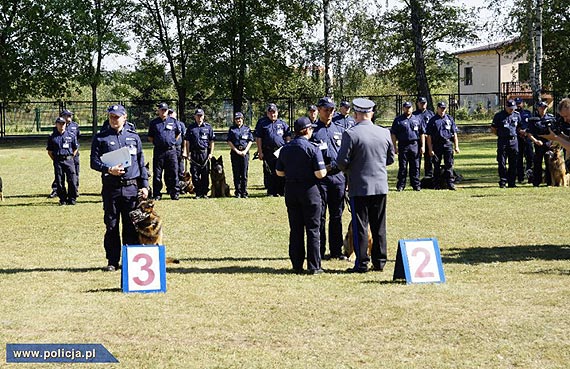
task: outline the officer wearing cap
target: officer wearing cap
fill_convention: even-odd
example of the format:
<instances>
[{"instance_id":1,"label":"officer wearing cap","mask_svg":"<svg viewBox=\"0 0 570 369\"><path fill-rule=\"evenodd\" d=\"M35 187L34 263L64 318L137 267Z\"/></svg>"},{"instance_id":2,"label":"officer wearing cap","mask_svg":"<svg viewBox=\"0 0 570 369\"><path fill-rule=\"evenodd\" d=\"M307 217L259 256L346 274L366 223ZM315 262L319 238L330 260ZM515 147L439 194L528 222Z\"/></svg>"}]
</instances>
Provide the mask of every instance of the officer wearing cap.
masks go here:
<instances>
[{"instance_id":1,"label":"officer wearing cap","mask_svg":"<svg viewBox=\"0 0 570 369\"><path fill-rule=\"evenodd\" d=\"M521 123L517 131L517 136L519 151L517 162L517 174L518 182L522 183L526 175L530 184L532 181L532 172L534 152L532 141L527 136L526 130L527 131L529 123L528 119L533 115L528 109L524 109L524 102L522 98L518 97L514 99L517 107L516 110L521 116Z\"/></svg>"},{"instance_id":2,"label":"officer wearing cap","mask_svg":"<svg viewBox=\"0 0 570 369\"><path fill-rule=\"evenodd\" d=\"M325 258L327 236L325 229L327 208L328 206L329 218L328 228L329 238L329 258L343 260L347 258L342 254L343 237L342 232L342 215L344 208L344 203L346 184L346 180L344 174L337 168L328 172L326 177L317 182L321 194L322 204L320 231L320 244L321 258ZM341 145L343 132L349 128L344 120L339 120L333 123L333 116L336 105L330 97L322 97L317 104L319 118L310 140L319 146L325 163L328 168L333 168Z\"/></svg>"},{"instance_id":3,"label":"officer wearing cap","mask_svg":"<svg viewBox=\"0 0 570 369\"><path fill-rule=\"evenodd\" d=\"M136 125L133 123L126 120L124 124L125 127L130 130L134 132L136 132ZM107 118L103 123L101 128L99 132L101 132L109 128L110 128L109 120ZM120 105L114 105L110 107L116 106L122 106ZM109 113L109 109L112 109L110 108L109 108L107 112Z\"/></svg>"},{"instance_id":4,"label":"officer wearing cap","mask_svg":"<svg viewBox=\"0 0 570 369\"><path fill-rule=\"evenodd\" d=\"M148 141L154 145L153 154L153 195L155 200L160 200L162 196L161 192L163 185L162 181L163 169L167 192L172 200L178 200L180 191L178 182L179 162L176 148L176 144L181 135L181 131L178 122L168 114L169 106L165 103L160 103L157 107L157 113L158 117L150 121L148 133Z\"/></svg>"},{"instance_id":5,"label":"officer wearing cap","mask_svg":"<svg viewBox=\"0 0 570 369\"><path fill-rule=\"evenodd\" d=\"M406 178L408 174L408 163L409 165L409 174L412 187L415 191L420 191L420 181L419 177L420 171L420 158L424 151L421 145L421 138L423 134L422 122L419 117L412 114L412 103L407 101L403 103L403 113L395 118L391 127L390 132L396 155L398 155L399 163L398 178L396 187L397 191L403 191L406 185Z\"/></svg>"},{"instance_id":6,"label":"officer wearing cap","mask_svg":"<svg viewBox=\"0 0 570 369\"><path fill-rule=\"evenodd\" d=\"M518 154L518 147L517 132L522 120L520 114L515 110L516 104L514 100L510 99L506 102L506 108L494 115L491 127L492 132L498 137L497 144L497 156L499 179L499 186L503 189L506 185L509 187L516 187L516 173Z\"/></svg>"},{"instance_id":7,"label":"officer wearing cap","mask_svg":"<svg viewBox=\"0 0 570 369\"><path fill-rule=\"evenodd\" d=\"M79 147L76 135L70 131L66 129L66 120L59 116L55 121L55 128L52 134L48 137L47 148L48 154L53 162L57 193L60 205L75 205L77 196L77 183L74 160L74 157L77 153ZM68 186L66 191L65 182L66 177Z\"/></svg>"},{"instance_id":8,"label":"officer wearing cap","mask_svg":"<svg viewBox=\"0 0 570 369\"><path fill-rule=\"evenodd\" d=\"M194 123L188 126L185 138L186 142L187 155L190 159L191 165L190 169L192 177L192 181L195 188L196 198L208 198L207 194L209 190L209 184L210 162L214 148L215 135L212 127L209 123L205 122L205 115L203 109L196 109L194 116Z\"/></svg>"},{"instance_id":9,"label":"officer wearing cap","mask_svg":"<svg viewBox=\"0 0 570 369\"><path fill-rule=\"evenodd\" d=\"M315 125L306 117L301 117L294 122L295 138L283 147L276 162L276 175L285 178L285 199L290 227L289 248L289 254L294 272L302 274L305 255L304 238L307 233L307 270L309 274L322 274L320 247L320 230L321 204L320 193L316 181L326 176L326 169L321 152L316 145L308 141Z\"/></svg>"},{"instance_id":10,"label":"officer wearing cap","mask_svg":"<svg viewBox=\"0 0 570 369\"><path fill-rule=\"evenodd\" d=\"M429 120L426 129L428 151L434 165L434 188L439 190L444 183L449 190L456 190L454 182L455 178L453 171L454 163L454 152L459 154L457 127L452 117L446 114L447 104L442 101L437 104L436 114ZM442 166L442 159L443 161L443 169Z\"/></svg>"},{"instance_id":11,"label":"officer wearing cap","mask_svg":"<svg viewBox=\"0 0 570 369\"><path fill-rule=\"evenodd\" d=\"M236 112L234 115L234 124L229 128L227 138L228 145L230 146L230 156L235 190L234 194L236 198L247 198L248 196L247 185L249 161L249 150L253 142L253 134L249 127L244 124L244 115L240 112Z\"/></svg>"},{"instance_id":12,"label":"officer wearing cap","mask_svg":"<svg viewBox=\"0 0 570 369\"><path fill-rule=\"evenodd\" d=\"M333 117L333 122L340 124L341 126L350 127L354 126L355 122L354 118L350 114L351 107L350 102L342 100L339 107L339 112L335 112L335 114Z\"/></svg>"},{"instance_id":13,"label":"officer wearing cap","mask_svg":"<svg viewBox=\"0 0 570 369\"><path fill-rule=\"evenodd\" d=\"M73 114L69 109L65 109L60 113L60 117L66 121L66 129L76 136L78 147L79 143L80 132L79 125L72 120ZM79 185L79 175L80 163L79 156L80 154L78 149L77 153L74 157L74 161L76 177L76 186L78 191ZM48 198L54 198L57 194L57 180L54 178L52 185L52 191ZM53 133L57 130L55 127Z\"/></svg>"},{"instance_id":14,"label":"officer wearing cap","mask_svg":"<svg viewBox=\"0 0 570 369\"><path fill-rule=\"evenodd\" d=\"M542 164L544 160L545 166L544 175L547 186L550 186L552 182L548 165L548 157L546 153L550 150L552 142L546 138L540 136L541 133L547 132L550 126L555 121L555 117L551 114L547 113L548 106L546 102L542 101L535 106L537 111L534 119L530 118L527 132L527 136L535 146L535 151L533 163L533 174L532 183L534 187L538 187L542 183L543 173Z\"/></svg>"},{"instance_id":15,"label":"officer wearing cap","mask_svg":"<svg viewBox=\"0 0 570 369\"><path fill-rule=\"evenodd\" d=\"M383 271L387 258L386 221L386 203L388 187L387 165L394 163L394 149L389 130L372 123L374 103L370 99L356 98L352 103L355 114L356 125L343 133L341 146L337 156L336 165L339 169L343 170L347 176L352 216L354 243L356 258L354 267L347 270L347 272L365 273L369 270L368 264L371 260L375 271ZM371 229L373 244L370 258L367 253L368 225Z\"/></svg>"},{"instance_id":16,"label":"officer wearing cap","mask_svg":"<svg viewBox=\"0 0 570 369\"><path fill-rule=\"evenodd\" d=\"M317 122L318 111L317 106L313 105L308 106L307 115L313 124L316 124Z\"/></svg>"},{"instance_id":17,"label":"officer wearing cap","mask_svg":"<svg viewBox=\"0 0 570 369\"><path fill-rule=\"evenodd\" d=\"M264 182L266 186L268 196L272 196L276 197L284 195L285 180L276 175L275 166L277 159L275 152L291 139L291 133L288 125L282 120L278 118L278 109L276 104L272 103L267 106L266 112L266 116L258 120L254 133L256 140L259 160L264 162L263 170L264 172Z\"/></svg>"},{"instance_id":18,"label":"officer wearing cap","mask_svg":"<svg viewBox=\"0 0 570 369\"><path fill-rule=\"evenodd\" d=\"M118 269L121 255L121 244L139 244L138 235L128 213L136 208L138 193L143 198L148 198L148 175L145 165L142 143L139 136L125 125L126 119L126 112L124 107L120 105L114 105L107 110L109 114L109 128L98 133L94 137L92 143L90 161L91 168L102 173L102 194L104 214L104 221L106 228L104 239L104 246L108 263L104 270L109 271L114 271ZM111 166L100 159L103 154L124 148L128 148L132 165L125 167L121 164ZM122 242L119 227L120 219L122 223Z\"/></svg>"},{"instance_id":19,"label":"officer wearing cap","mask_svg":"<svg viewBox=\"0 0 570 369\"><path fill-rule=\"evenodd\" d=\"M427 125L429 119L435 115L435 113L427 108L427 100L424 96L419 96L416 101L416 106L417 108L412 114L420 119L421 124L421 131L422 133L420 142L423 154L424 160L424 173L425 177L433 177L433 164L425 143L426 137L425 133ZM421 155L420 157L420 171L421 169Z\"/></svg>"},{"instance_id":20,"label":"officer wearing cap","mask_svg":"<svg viewBox=\"0 0 570 369\"><path fill-rule=\"evenodd\" d=\"M176 141L176 149L178 162L177 177L177 181L182 181L184 177L185 165L185 159L183 155L185 155L184 144L185 143L184 139L186 132L187 128L185 123L177 119L176 113L173 109L169 108L168 111L168 115L177 122L180 131L180 135L178 137Z\"/></svg>"},{"instance_id":21,"label":"officer wearing cap","mask_svg":"<svg viewBox=\"0 0 570 369\"><path fill-rule=\"evenodd\" d=\"M565 130L570 126L570 98L566 97L560 101L557 107L557 111L559 115L559 122L563 131L569 132ZM562 133L557 134L553 132L551 128L549 127L547 134L540 136L549 140L558 142L563 146L566 151L570 150L570 139L567 133Z\"/></svg>"}]
</instances>

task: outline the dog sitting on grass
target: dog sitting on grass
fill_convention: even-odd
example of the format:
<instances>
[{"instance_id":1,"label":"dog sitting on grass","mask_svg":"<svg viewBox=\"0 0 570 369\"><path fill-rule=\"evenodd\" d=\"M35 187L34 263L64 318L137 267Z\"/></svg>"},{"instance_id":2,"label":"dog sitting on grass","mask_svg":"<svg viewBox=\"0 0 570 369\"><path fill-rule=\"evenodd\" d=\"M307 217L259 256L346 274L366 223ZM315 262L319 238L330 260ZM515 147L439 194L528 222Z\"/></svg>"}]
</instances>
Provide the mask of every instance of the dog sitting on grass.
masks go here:
<instances>
[{"instance_id":1,"label":"dog sitting on grass","mask_svg":"<svg viewBox=\"0 0 570 369\"><path fill-rule=\"evenodd\" d=\"M139 199L139 203L138 208L130 212L129 215L138 233L139 241L141 245L162 245L162 239L163 235L162 226L162 221L154 209L155 201L148 199L147 200ZM180 263L180 260L170 257L166 257L166 263L172 263L176 264Z\"/></svg>"},{"instance_id":2,"label":"dog sitting on grass","mask_svg":"<svg viewBox=\"0 0 570 369\"><path fill-rule=\"evenodd\" d=\"M354 241L353 234L352 219L348 225L348 229L343 242L343 247L342 251L343 255L350 259L354 252ZM368 226L368 244L367 253L369 257L371 254L373 240L372 239L370 226Z\"/></svg>"},{"instance_id":3,"label":"dog sitting on grass","mask_svg":"<svg viewBox=\"0 0 570 369\"><path fill-rule=\"evenodd\" d=\"M214 158L211 159L211 171L210 173L212 185L211 193L211 197L230 197L230 190L229 186L226 181L224 168L223 163L223 159L221 155L218 159Z\"/></svg>"},{"instance_id":4,"label":"dog sitting on grass","mask_svg":"<svg viewBox=\"0 0 570 369\"><path fill-rule=\"evenodd\" d=\"M551 178L551 182L553 186L560 186L567 187L569 184L569 177L570 175L566 173L566 166L562 149L558 143L553 143L549 151L546 152L547 159L547 163L550 173Z\"/></svg>"}]
</instances>

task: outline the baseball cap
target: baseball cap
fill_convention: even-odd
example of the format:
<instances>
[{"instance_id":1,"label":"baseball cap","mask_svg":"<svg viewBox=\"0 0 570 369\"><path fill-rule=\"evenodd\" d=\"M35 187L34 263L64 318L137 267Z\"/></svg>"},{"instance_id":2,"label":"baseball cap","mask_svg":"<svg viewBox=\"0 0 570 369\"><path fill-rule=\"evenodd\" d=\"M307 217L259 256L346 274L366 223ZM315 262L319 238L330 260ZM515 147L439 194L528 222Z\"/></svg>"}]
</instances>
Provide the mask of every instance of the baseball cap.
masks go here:
<instances>
[{"instance_id":1,"label":"baseball cap","mask_svg":"<svg viewBox=\"0 0 570 369\"><path fill-rule=\"evenodd\" d=\"M512 108L516 107L516 104L514 100L510 99L509 99L506 104L506 106Z\"/></svg>"},{"instance_id":2,"label":"baseball cap","mask_svg":"<svg viewBox=\"0 0 570 369\"><path fill-rule=\"evenodd\" d=\"M437 103L437 107L442 108L447 108L447 106L445 102L443 101L441 101Z\"/></svg>"},{"instance_id":3,"label":"baseball cap","mask_svg":"<svg viewBox=\"0 0 570 369\"><path fill-rule=\"evenodd\" d=\"M244 118L244 117L243 113L239 112L236 112L234 115L234 119L240 118Z\"/></svg>"},{"instance_id":4,"label":"baseball cap","mask_svg":"<svg viewBox=\"0 0 570 369\"><path fill-rule=\"evenodd\" d=\"M126 115L126 111L124 107L121 105L111 105L107 110L108 113L111 114L115 115L120 116Z\"/></svg>"},{"instance_id":5,"label":"baseball cap","mask_svg":"<svg viewBox=\"0 0 570 369\"><path fill-rule=\"evenodd\" d=\"M61 113L60 115L63 116L72 116L73 114L74 113L67 109L64 109Z\"/></svg>"},{"instance_id":6,"label":"baseball cap","mask_svg":"<svg viewBox=\"0 0 570 369\"><path fill-rule=\"evenodd\" d=\"M310 105L308 108L308 111L316 111L317 109L318 108L314 105Z\"/></svg>"},{"instance_id":7,"label":"baseball cap","mask_svg":"<svg viewBox=\"0 0 570 369\"><path fill-rule=\"evenodd\" d=\"M301 117L294 122L294 130L297 132L299 132L304 129L310 127L316 127L316 124L313 124L308 117Z\"/></svg>"},{"instance_id":8,"label":"baseball cap","mask_svg":"<svg viewBox=\"0 0 570 369\"><path fill-rule=\"evenodd\" d=\"M344 100L342 101L341 101L340 105L341 107L350 108L351 106L349 102Z\"/></svg>"},{"instance_id":9,"label":"baseball cap","mask_svg":"<svg viewBox=\"0 0 570 369\"><path fill-rule=\"evenodd\" d=\"M427 103L427 99L424 97L422 96L417 98L417 102L423 103Z\"/></svg>"},{"instance_id":10,"label":"baseball cap","mask_svg":"<svg viewBox=\"0 0 570 369\"><path fill-rule=\"evenodd\" d=\"M204 115L204 113L203 109L196 109L194 115Z\"/></svg>"},{"instance_id":11,"label":"baseball cap","mask_svg":"<svg viewBox=\"0 0 570 369\"><path fill-rule=\"evenodd\" d=\"M168 104L167 104L163 102L157 105L158 109L163 110L167 110L169 109Z\"/></svg>"},{"instance_id":12,"label":"baseball cap","mask_svg":"<svg viewBox=\"0 0 570 369\"><path fill-rule=\"evenodd\" d=\"M55 120L56 125L58 123L66 123L65 119L64 119L61 117L57 117Z\"/></svg>"},{"instance_id":13,"label":"baseball cap","mask_svg":"<svg viewBox=\"0 0 570 369\"><path fill-rule=\"evenodd\" d=\"M276 104L272 103L271 103L267 106L266 110L267 112L271 111L278 112L278 109Z\"/></svg>"},{"instance_id":14,"label":"baseball cap","mask_svg":"<svg viewBox=\"0 0 570 369\"><path fill-rule=\"evenodd\" d=\"M336 105L332 99L333 98L328 97L324 97L320 99L319 100L317 104L318 107L334 108Z\"/></svg>"},{"instance_id":15,"label":"baseball cap","mask_svg":"<svg viewBox=\"0 0 570 369\"><path fill-rule=\"evenodd\" d=\"M537 103L537 107L546 107L549 105L546 102L542 101L541 101Z\"/></svg>"},{"instance_id":16,"label":"baseball cap","mask_svg":"<svg viewBox=\"0 0 570 369\"><path fill-rule=\"evenodd\" d=\"M403 107L408 108L412 107L412 103L408 101L407 101L403 103Z\"/></svg>"},{"instance_id":17,"label":"baseball cap","mask_svg":"<svg viewBox=\"0 0 570 369\"><path fill-rule=\"evenodd\" d=\"M522 103L523 101L523 99L519 97L515 98L514 100L517 105Z\"/></svg>"},{"instance_id":18,"label":"baseball cap","mask_svg":"<svg viewBox=\"0 0 570 369\"><path fill-rule=\"evenodd\" d=\"M362 113L367 113L372 112L375 105L376 104L372 101L368 99L362 98L357 98L352 101L352 103L354 111Z\"/></svg>"}]
</instances>

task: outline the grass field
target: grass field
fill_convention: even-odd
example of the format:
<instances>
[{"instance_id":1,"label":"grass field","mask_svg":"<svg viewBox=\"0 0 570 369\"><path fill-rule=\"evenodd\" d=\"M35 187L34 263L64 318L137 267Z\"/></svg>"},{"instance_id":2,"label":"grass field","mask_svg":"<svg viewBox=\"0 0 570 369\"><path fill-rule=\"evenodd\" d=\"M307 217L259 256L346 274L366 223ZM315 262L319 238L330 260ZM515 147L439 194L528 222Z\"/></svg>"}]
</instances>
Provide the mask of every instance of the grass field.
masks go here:
<instances>
[{"instance_id":1,"label":"grass field","mask_svg":"<svg viewBox=\"0 0 570 369\"><path fill-rule=\"evenodd\" d=\"M0 251L0 367L35 368L36 364L5 364L5 343L101 343L121 362L111 367L130 368L501 368L568 368L570 364L570 249L566 227L570 189L524 186L514 189L500 189L497 184L494 139L486 136L460 137L461 153L456 156L456 168L465 178L456 191L391 192L388 197L388 231L389 261L383 273L345 274L348 262L324 261L325 274L316 276L291 275L287 249L288 229L284 199L263 197L261 167L258 161L250 163L250 199L162 200L156 206L164 220L167 254L182 259L180 265L168 267L166 294L123 294L120 289L120 273L105 273L99 269L106 264L102 242L104 230L99 174L89 169L88 142L82 148L81 196L76 206L58 207L56 199L46 199L54 174L43 142L25 144L0 142L0 169L6 200L0 204ZM409 285L391 281L398 239L438 237L447 281L443 284ZM220 142L215 149L229 163L228 149ZM394 186L396 165L389 170L392 190ZM97 368L112 366L98 363ZM152 157L147 147L147 161Z\"/></svg>"}]
</instances>

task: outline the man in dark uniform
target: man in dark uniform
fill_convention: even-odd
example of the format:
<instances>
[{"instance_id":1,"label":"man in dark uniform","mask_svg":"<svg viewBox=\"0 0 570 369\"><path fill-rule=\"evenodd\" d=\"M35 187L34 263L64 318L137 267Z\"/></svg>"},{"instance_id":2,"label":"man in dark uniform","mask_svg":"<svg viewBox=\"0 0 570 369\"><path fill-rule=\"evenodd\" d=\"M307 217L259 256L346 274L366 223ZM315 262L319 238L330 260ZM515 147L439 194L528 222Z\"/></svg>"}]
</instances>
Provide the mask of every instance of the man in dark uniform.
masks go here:
<instances>
[{"instance_id":1,"label":"man in dark uniform","mask_svg":"<svg viewBox=\"0 0 570 369\"><path fill-rule=\"evenodd\" d=\"M552 142L545 138L538 135L548 132L548 124L554 122L554 115L547 113L548 104L542 101L537 104L537 112L534 118L529 119L529 125L527 131L528 137L535 146L535 152L533 164L533 178L532 182L534 187L538 187L542 182L543 174L542 164L544 160L545 166L544 175L547 186L551 186L551 177L547 161L547 157L546 154L550 149Z\"/></svg>"},{"instance_id":2,"label":"man in dark uniform","mask_svg":"<svg viewBox=\"0 0 570 369\"><path fill-rule=\"evenodd\" d=\"M333 117L333 122L338 123L342 126L351 127L355 125L356 123L354 119L350 114L351 106L349 102L347 101L341 101L339 109L340 111L335 113Z\"/></svg>"},{"instance_id":3,"label":"man in dark uniform","mask_svg":"<svg viewBox=\"0 0 570 369\"><path fill-rule=\"evenodd\" d=\"M104 246L108 263L104 271L114 271L118 269L121 256L121 244L139 244L138 235L128 213L136 208L138 193L143 199L148 197L148 174L146 170L141 139L136 133L125 126L126 118L126 112L124 107L120 105L113 105L107 110L109 114L109 128L95 135L92 142L90 161L91 168L102 173L102 194L104 214L104 222L106 226L104 241ZM101 160L102 155L125 147L128 148L132 165L123 168L123 164L112 165ZM122 243L119 229L119 219L122 223Z\"/></svg>"},{"instance_id":4,"label":"man in dark uniform","mask_svg":"<svg viewBox=\"0 0 570 369\"><path fill-rule=\"evenodd\" d=\"M236 198L247 198L248 196L247 186L249 159L249 150L253 142L253 134L248 126L244 125L244 115L240 112L236 112L234 115L234 125L229 128L228 132L227 141L230 148L230 154L235 191L234 192Z\"/></svg>"},{"instance_id":5,"label":"man in dark uniform","mask_svg":"<svg viewBox=\"0 0 570 369\"><path fill-rule=\"evenodd\" d=\"M521 116L521 122L517 134L518 146L519 152L517 160L517 174L518 182L522 183L526 175L530 184L532 181L532 171L534 154L532 141L527 136L526 132L529 123L528 120L533 114L528 110L524 109L524 102L522 98L518 97L514 99L517 107L516 110Z\"/></svg>"},{"instance_id":6,"label":"man in dark uniform","mask_svg":"<svg viewBox=\"0 0 570 369\"><path fill-rule=\"evenodd\" d=\"M266 116L262 118L256 123L255 134L258 152L258 158L263 161L264 179L264 183L266 183L267 192L268 196L272 196L276 197L284 195L284 190L285 180L276 175L275 166L277 159L274 153L286 143L290 140L291 133L288 125L282 120L278 118L278 110L276 104L270 103L266 110Z\"/></svg>"},{"instance_id":7,"label":"man in dark uniform","mask_svg":"<svg viewBox=\"0 0 570 369\"><path fill-rule=\"evenodd\" d=\"M387 165L394 163L394 149L389 130L372 123L374 103L367 99L359 98L352 101L352 105L355 112L356 125L343 133L342 141L335 165L346 173L352 213L353 236L356 258L354 267L347 270L349 272L364 273L369 270L368 263L372 260L373 270L383 271L387 258L386 221L386 203L388 187ZM368 226L370 226L373 242L371 256L367 255L368 241Z\"/></svg>"},{"instance_id":8,"label":"man in dark uniform","mask_svg":"<svg viewBox=\"0 0 570 369\"><path fill-rule=\"evenodd\" d=\"M408 174L408 163L409 165L409 174L412 187L415 191L420 191L420 162L423 151L421 145L421 138L423 134L422 122L419 117L412 114L412 102L403 102L403 113L395 118L391 127L391 137L395 150L396 155L398 155L399 162L398 179L396 187L398 192L403 191L406 185L406 178Z\"/></svg>"},{"instance_id":9,"label":"man in dark uniform","mask_svg":"<svg viewBox=\"0 0 570 369\"><path fill-rule=\"evenodd\" d=\"M276 174L285 178L285 200L290 228L289 247L289 254L294 272L299 274L303 272L303 265L305 257L304 237L307 233L307 270L309 274L319 274L323 273L321 266L320 241L319 229L320 225L321 207L320 193L316 181L326 176L326 169L321 152L316 145L309 142L314 126L308 117L302 117L294 122L295 138L282 148L276 163Z\"/></svg>"},{"instance_id":10,"label":"man in dark uniform","mask_svg":"<svg viewBox=\"0 0 570 369\"><path fill-rule=\"evenodd\" d=\"M346 186L346 180L343 173L337 168L327 173L327 176L317 182L321 194L322 204L320 231L320 244L321 258L325 258L326 246L326 240L327 240L325 228L327 207L328 207L329 217L328 229L329 235L329 259L336 259L345 260L346 258L342 253L343 238L342 231L342 215L344 208L344 202ZM344 131L349 128L344 120L340 120L336 122L332 122L333 114L336 106L333 100L329 97L323 97L317 103L319 118L310 140L318 145L321 151L326 167L331 168L334 166L341 143Z\"/></svg>"},{"instance_id":11,"label":"man in dark uniform","mask_svg":"<svg viewBox=\"0 0 570 369\"><path fill-rule=\"evenodd\" d=\"M178 119L176 113L173 109L168 109L168 115L177 122L180 131L180 135L178 137L176 141L176 148L178 163L177 177L177 181L183 181L184 171L185 159L182 154L185 153L184 147L184 139L186 132L186 124Z\"/></svg>"},{"instance_id":12,"label":"man in dark uniform","mask_svg":"<svg viewBox=\"0 0 570 369\"><path fill-rule=\"evenodd\" d=\"M434 166L434 188L439 190L444 180L449 190L456 190L454 182L455 178L453 171L454 163L454 152L459 154L460 150L458 144L457 127L452 117L446 114L447 105L444 101L437 103L437 109L436 113L428 122L426 129L428 150ZM443 162L443 170L442 167L442 160Z\"/></svg>"},{"instance_id":13,"label":"man in dark uniform","mask_svg":"<svg viewBox=\"0 0 570 369\"><path fill-rule=\"evenodd\" d=\"M169 109L167 103L160 103L157 107L157 111L158 117L149 122L148 141L154 145L153 156L153 195L155 200L161 200L161 191L163 186L162 179L163 169L165 179L167 192L172 200L179 200L179 190L180 192L178 180L179 162L176 147L176 143L181 134L180 128L177 120L169 116L168 111Z\"/></svg>"},{"instance_id":14,"label":"man in dark uniform","mask_svg":"<svg viewBox=\"0 0 570 369\"><path fill-rule=\"evenodd\" d=\"M204 111L201 109L196 109L194 116L195 122L188 126L185 138L186 143L187 155L190 159L191 163L191 169L192 180L195 190L196 198L208 198L207 194L209 190L209 184L210 162L214 148L215 134L210 124L204 121Z\"/></svg>"},{"instance_id":15,"label":"man in dark uniform","mask_svg":"<svg viewBox=\"0 0 570 369\"><path fill-rule=\"evenodd\" d=\"M499 187L503 188L507 185L510 187L516 187L516 174L518 151L517 130L521 123L521 117L519 113L515 111L516 105L515 100L508 100L505 109L495 114L491 126L491 130L498 137L497 144L497 156L499 179ZM507 160L508 162L508 170L507 167Z\"/></svg>"},{"instance_id":16,"label":"man in dark uniform","mask_svg":"<svg viewBox=\"0 0 570 369\"><path fill-rule=\"evenodd\" d=\"M308 106L307 115L313 124L317 124L317 120L318 112L317 106L313 105Z\"/></svg>"},{"instance_id":17,"label":"man in dark uniform","mask_svg":"<svg viewBox=\"0 0 570 369\"><path fill-rule=\"evenodd\" d=\"M55 121L56 128L53 133L49 136L47 146L48 154L53 162L56 186L60 205L75 205L77 196L77 182L75 168L74 157L77 153L78 149L77 136L71 131L66 129L66 122L64 118L58 117ZM66 191L65 182L67 177L68 188Z\"/></svg>"},{"instance_id":18,"label":"man in dark uniform","mask_svg":"<svg viewBox=\"0 0 570 369\"><path fill-rule=\"evenodd\" d=\"M80 131L78 123L74 122L72 118L74 114L70 111L65 109L59 114L66 122L66 129L76 136L78 147L79 145ZM78 192L79 184L79 171L80 167L79 148L77 153L74 157L74 161L76 177L76 186ZM57 185L55 177L52 186L52 191L48 198L54 198L57 194ZM53 132L57 131L55 127Z\"/></svg>"},{"instance_id":19,"label":"man in dark uniform","mask_svg":"<svg viewBox=\"0 0 570 369\"><path fill-rule=\"evenodd\" d=\"M426 149L425 141L426 137L425 133L427 124L430 118L436 114L427 108L427 99L422 96L417 98L416 105L417 109L412 113L413 115L419 117L422 124L422 128L421 126L422 133L420 145L423 147L424 167L424 177L433 177L433 168L432 159ZM419 170L421 170L421 155L420 158L420 165Z\"/></svg>"}]
</instances>

